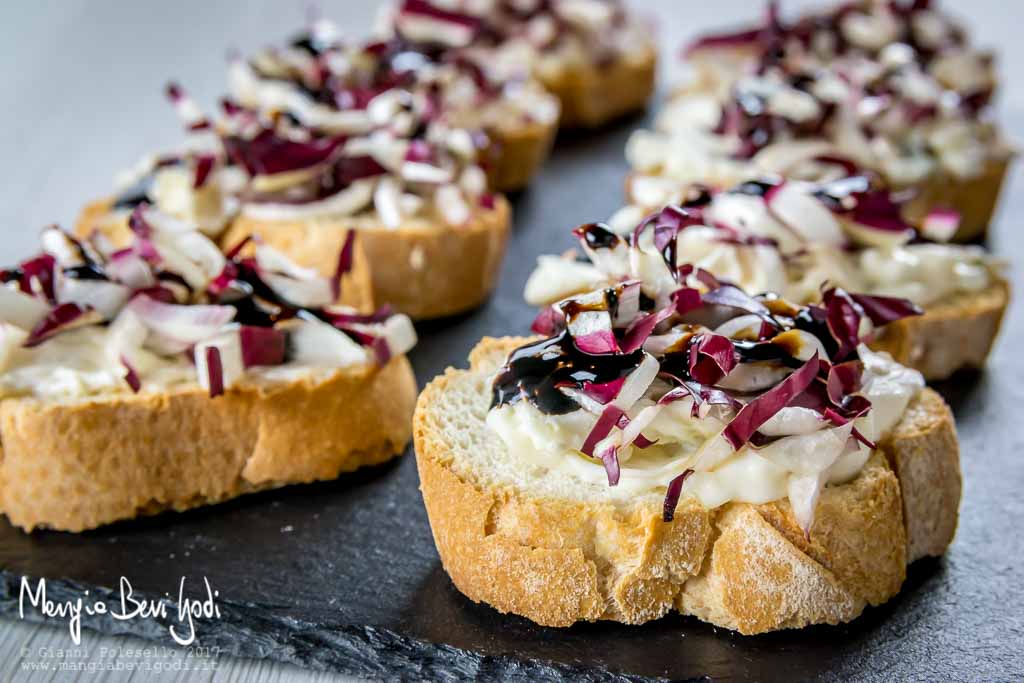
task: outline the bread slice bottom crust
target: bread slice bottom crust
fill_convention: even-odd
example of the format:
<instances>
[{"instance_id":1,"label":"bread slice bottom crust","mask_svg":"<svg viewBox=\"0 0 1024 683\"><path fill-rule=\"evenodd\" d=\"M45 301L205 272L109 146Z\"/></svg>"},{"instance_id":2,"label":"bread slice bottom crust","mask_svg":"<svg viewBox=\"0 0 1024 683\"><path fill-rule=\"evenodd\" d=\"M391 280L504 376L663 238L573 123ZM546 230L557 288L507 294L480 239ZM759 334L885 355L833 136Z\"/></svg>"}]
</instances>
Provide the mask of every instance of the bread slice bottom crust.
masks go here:
<instances>
[{"instance_id":1,"label":"bread slice bottom crust","mask_svg":"<svg viewBox=\"0 0 1024 683\"><path fill-rule=\"evenodd\" d=\"M959 293L948 300L927 306L923 315L901 319L884 327L879 336L870 346L876 350L889 352L896 361L919 371L931 382L946 379L962 368L983 368L998 335L1010 298L1009 283L996 275L995 281L984 291Z\"/></svg>"},{"instance_id":2,"label":"bread slice bottom crust","mask_svg":"<svg viewBox=\"0 0 1024 683\"><path fill-rule=\"evenodd\" d=\"M409 440L417 387L409 361L401 355L381 367L345 368L321 380L308 379L273 385L242 384L213 399L195 384L164 393L122 394L61 403L29 398L11 398L0 401L0 509L13 524L27 530L49 528L77 532L120 520L170 509L179 511L285 485L331 479L362 466L383 462L401 453Z\"/></svg>"},{"instance_id":3,"label":"bread slice bottom crust","mask_svg":"<svg viewBox=\"0 0 1024 683\"><path fill-rule=\"evenodd\" d=\"M490 378L509 352L527 339L484 339L471 356L471 370L449 370L426 387L417 404L414 438L422 492L440 559L456 586L469 598L551 627L601 619L637 624L663 616L672 609L745 634L852 620L867 606L883 603L899 591L908 561L925 554L942 554L955 530L960 489L958 448L951 413L939 396L927 388L916 398L902 423L852 482L824 489L810 536L803 535L786 500L763 505L734 503L709 511L693 498L683 498L672 523L662 522L661 493L622 503L601 495L535 493L473 465L482 450L501 457L504 447L484 424L490 401Z\"/></svg>"},{"instance_id":4,"label":"bread slice bottom crust","mask_svg":"<svg viewBox=\"0 0 1024 683\"><path fill-rule=\"evenodd\" d=\"M128 246L134 236L128 225L126 215L112 210L112 200L107 198L91 202L83 208L76 223L74 233L81 238L87 238L97 230L119 248ZM352 307L362 312L371 312L374 307L374 295L370 268L364 247L357 238L354 247L352 268L342 279L339 303ZM320 245L320 251L310 248L306 259L319 260L324 266L323 271L330 276L334 273L345 237L345 232L340 232L334 245ZM229 230L219 241L223 249L229 249L239 242L247 233ZM293 252L303 253L307 247L301 243L302 237L301 231L289 240L282 236L281 242Z\"/></svg>"},{"instance_id":5,"label":"bread slice bottom crust","mask_svg":"<svg viewBox=\"0 0 1024 683\"><path fill-rule=\"evenodd\" d=\"M603 65L583 64L571 66L550 77L539 73L539 78L547 89L559 99L561 106L560 127L566 129L591 129L598 128L631 113L643 110L654 91L657 66L657 50L652 46L646 46L642 53L618 59Z\"/></svg>"},{"instance_id":6,"label":"bread slice bottom crust","mask_svg":"<svg viewBox=\"0 0 1024 683\"><path fill-rule=\"evenodd\" d=\"M366 258L375 306L389 304L396 310L418 320L449 316L475 309L486 300L496 285L510 230L510 207L505 197L497 196L494 210L477 210L465 226L453 227L419 218L393 230L376 224L374 217L327 217L290 221L262 221L242 215L233 222L221 240L223 246L233 245L249 234L257 234L264 242L277 248L301 265L315 269L326 276L334 272L339 251L349 229L358 230L356 241Z\"/></svg>"}]
</instances>

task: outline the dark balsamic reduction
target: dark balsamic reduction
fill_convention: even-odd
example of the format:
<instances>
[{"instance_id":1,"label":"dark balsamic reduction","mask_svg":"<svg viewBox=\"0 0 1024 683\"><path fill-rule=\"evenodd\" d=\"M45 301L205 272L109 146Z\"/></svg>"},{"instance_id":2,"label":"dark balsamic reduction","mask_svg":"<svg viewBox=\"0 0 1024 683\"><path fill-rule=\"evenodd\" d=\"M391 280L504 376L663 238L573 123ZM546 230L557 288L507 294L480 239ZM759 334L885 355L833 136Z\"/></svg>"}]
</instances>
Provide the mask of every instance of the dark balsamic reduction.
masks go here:
<instances>
[{"instance_id":1,"label":"dark balsamic reduction","mask_svg":"<svg viewBox=\"0 0 1024 683\"><path fill-rule=\"evenodd\" d=\"M580 352L567 330L561 335L523 346L512 353L505 366L494 380L491 408L509 405L526 398L545 414L556 415L567 414L580 408L579 404L559 390L559 386L574 385L578 387L584 382L605 383L622 378L637 368L643 357L643 351L626 354L592 355Z\"/></svg>"},{"instance_id":2,"label":"dark balsamic reduction","mask_svg":"<svg viewBox=\"0 0 1024 683\"><path fill-rule=\"evenodd\" d=\"M585 241L587 246L592 249L612 249L619 244L621 238L602 223L591 223L577 229L578 234L582 236Z\"/></svg>"},{"instance_id":3,"label":"dark balsamic reduction","mask_svg":"<svg viewBox=\"0 0 1024 683\"><path fill-rule=\"evenodd\" d=\"M776 185L776 183L759 180L751 180L743 183L729 190L729 193L733 194L758 197L764 198Z\"/></svg>"}]
</instances>

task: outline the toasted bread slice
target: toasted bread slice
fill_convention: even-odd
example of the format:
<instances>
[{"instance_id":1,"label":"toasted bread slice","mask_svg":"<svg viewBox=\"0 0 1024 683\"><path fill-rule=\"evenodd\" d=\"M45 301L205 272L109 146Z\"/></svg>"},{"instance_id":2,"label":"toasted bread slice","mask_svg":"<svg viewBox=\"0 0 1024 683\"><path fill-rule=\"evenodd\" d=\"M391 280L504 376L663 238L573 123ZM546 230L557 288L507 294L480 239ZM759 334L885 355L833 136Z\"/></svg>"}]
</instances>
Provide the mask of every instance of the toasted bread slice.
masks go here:
<instances>
[{"instance_id":1,"label":"toasted bread slice","mask_svg":"<svg viewBox=\"0 0 1024 683\"><path fill-rule=\"evenodd\" d=\"M422 491L438 552L455 585L468 597L551 627L604 619L634 624L657 618L674 609L745 634L852 620L869 604L881 604L900 590L908 561L925 554L942 554L955 529L960 486L957 445L951 412L939 396L926 388L915 400L894 433L852 482L823 490L810 535L804 536L786 500L764 505L734 503L709 511L693 498L683 498L671 523L662 522L663 493L654 492L626 502L614 500L603 485L532 473L512 460L503 443L486 428L491 378L511 350L528 341L520 338L485 339L472 352L470 370L449 370L426 387L416 406L414 437ZM930 494L932 486L940 487L942 495Z\"/></svg>"},{"instance_id":2,"label":"toasted bread slice","mask_svg":"<svg viewBox=\"0 0 1024 683\"><path fill-rule=\"evenodd\" d=\"M266 243L279 249L300 265L313 268L327 276L336 268L336 257L349 229L358 229L358 243L368 262L375 306L389 304L397 311L416 319L438 318L471 310L484 302L496 284L510 229L510 209L507 200L498 195L494 209L477 211L466 225L456 228L435 224L426 218L410 221L395 231L377 224L376 217L324 218L295 221L261 221L243 215L233 222L221 240L223 248L238 243L247 235L256 234Z\"/></svg>"},{"instance_id":3,"label":"toasted bread slice","mask_svg":"<svg viewBox=\"0 0 1024 683\"><path fill-rule=\"evenodd\" d=\"M631 113L643 110L654 91L657 65L657 51L653 45L649 45L621 57L607 64L575 64L556 72L546 73L541 70L537 75L546 88L560 99L561 106L560 128L597 128Z\"/></svg>"},{"instance_id":4,"label":"toasted bread slice","mask_svg":"<svg viewBox=\"0 0 1024 683\"><path fill-rule=\"evenodd\" d=\"M171 509L180 511L283 485L331 479L362 466L383 462L401 453L412 434L410 424L417 388L408 359L399 355L383 366L342 369L318 379L307 378L287 383L243 383L212 399L197 384L160 393L106 395L65 402L48 402L33 398L10 398L0 401L0 437L3 445L0 463L0 509L13 524L26 530L49 528L77 532L120 520Z\"/></svg>"},{"instance_id":5,"label":"toasted bread slice","mask_svg":"<svg viewBox=\"0 0 1024 683\"><path fill-rule=\"evenodd\" d=\"M128 213L123 211L112 211L112 200L108 198L91 202L83 208L76 223L74 231L77 236L86 238L98 230L118 248L130 244L133 236L128 224ZM351 270L342 277L339 303L356 309L362 312L371 312L374 307L374 295L369 263L364 245L356 238ZM324 273L330 275L337 266L336 260L346 237L345 232L338 232L336 242L308 247L301 242L302 234L296 233L294 242L289 242L291 256L297 261L301 260L296 252L308 249L308 258L320 258L324 263ZM222 246L229 248L234 245L233 236L221 240ZM327 261L334 261L330 266Z\"/></svg>"},{"instance_id":6,"label":"toasted bread slice","mask_svg":"<svg viewBox=\"0 0 1024 683\"><path fill-rule=\"evenodd\" d=\"M998 334L1002 320L1010 301L1009 284L998 276L988 288L980 292L960 293L948 301L927 306L923 315L901 319L883 328L879 337L870 344L873 349L888 352L897 362L920 371L929 382L946 379L961 368L983 368Z\"/></svg>"},{"instance_id":7,"label":"toasted bread slice","mask_svg":"<svg viewBox=\"0 0 1024 683\"><path fill-rule=\"evenodd\" d=\"M497 131L491 148L483 152L487 161L486 170L490 189L499 192L512 192L520 190L529 185L549 156L557 131L557 121L546 122L530 121L517 127Z\"/></svg>"},{"instance_id":8,"label":"toasted bread slice","mask_svg":"<svg viewBox=\"0 0 1024 683\"><path fill-rule=\"evenodd\" d=\"M911 225L920 226L931 211L937 209L951 209L960 215L959 226L951 241L959 243L968 243L984 239L998 207L1002 190L1011 165L1017 155L1016 149L1005 141L992 153L979 175L963 179L946 172L934 172L920 184L892 189L914 192L914 198L906 205L905 218ZM728 80L716 81L716 71L702 67L696 80L674 91L671 98L714 95L720 98L726 95L731 84ZM700 179L706 184L713 186L732 185L746 178L712 178ZM632 172L625 180L627 198L632 199ZM743 50L736 50L734 56L742 64ZM732 49L723 47L722 52L732 53Z\"/></svg>"}]
</instances>

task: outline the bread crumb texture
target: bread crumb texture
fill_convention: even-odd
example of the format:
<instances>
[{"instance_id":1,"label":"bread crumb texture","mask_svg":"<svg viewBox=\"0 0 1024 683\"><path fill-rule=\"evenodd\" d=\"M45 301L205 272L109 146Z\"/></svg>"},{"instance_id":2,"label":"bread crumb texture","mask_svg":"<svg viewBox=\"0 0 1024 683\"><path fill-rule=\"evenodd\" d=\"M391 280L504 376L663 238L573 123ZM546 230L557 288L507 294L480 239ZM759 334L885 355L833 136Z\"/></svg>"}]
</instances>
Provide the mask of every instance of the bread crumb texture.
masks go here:
<instances>
[{"instance_id":1,"label":"bread crumb texture","mask_svg":"<svg viewBox=\"0 0 1024 683\"><path fill-rule=\"evenodd\" d=\"M284 485L330 479L361 466L383 462L401 453L411 434L410 419L415 402L416 382L405 356L392 359L386 366L341 370L321 380L310 379L272 386L240 385L213 399L195 385L162 394L120 394L67 403L44 402L30 397L0 400L0 508L12 523L26 530L42 527L78 532L118 520L170 509L182 510Z\"/></svg>"},{"instance_id":2,"label":"bread crumb texture","mask_svg":"<svg viewBox=\"0 0 1024 683\"><path fill-rule=\"evenodd\" d=\"M894 434L851 483L824 489L810 536L800 529L786 500L763 505L732 503L710 511L692 498L683 498L671 523L662 522L662 494L656 493L619 503L602 494L602 488L554 476L512 461L500 440L486 429L490 379L509 351L525 339L484 339L471 355L471 370L449 370L424 389L413 424L422 493L441 560L456 586L468 597L551 627L604 619L637 624L661 617L672 609L745 634L852 620L868 605L882 604L900 590L908 561L924 554L941 554L952 538L959 498L958 452L950 412L935 392L924 390ZM942 487L942 496L927 493L935 485Z\"/></svg>"}]
</instances>

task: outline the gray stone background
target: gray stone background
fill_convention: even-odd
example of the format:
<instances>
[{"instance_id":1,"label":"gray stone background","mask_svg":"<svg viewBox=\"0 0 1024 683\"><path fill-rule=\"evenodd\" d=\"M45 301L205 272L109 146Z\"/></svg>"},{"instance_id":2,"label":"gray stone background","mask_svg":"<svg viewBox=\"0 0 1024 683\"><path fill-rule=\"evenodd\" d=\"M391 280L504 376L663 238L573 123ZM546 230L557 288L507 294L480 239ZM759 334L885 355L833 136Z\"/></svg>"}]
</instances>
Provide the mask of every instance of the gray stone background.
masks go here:
<instances>
[{"instance_id":1,"label":"gray stone background","mask_svg":"<svg viewBox=\"0 0 1024 683\"><path fill-rule=\"evenodd\" d=\"M180 142L180 128L161 91L167 79L177 80L209 108L225 87L224 60L230 48L246 51L277 41L302 25L311 3L294 0L256 0L237 2L134 0L6 0L0 4L0 198L0 263L6 264L35 251L37 229L50 222L71 224L83 203L110 192L113 174L135 162L147 150L164 148ZM1024 129L1024 3L1019 0L947 0L944 5L968 18L978 43L998 48L1004 85L1000 95L999 115L1012 136L1019 140ZM681 76L677 48L698 31L745 20L762 11L763 3L746 0L633 0L634 7L655 19L662 52L661 84L668 85ZM65 629L0 620L0 680L150 680L155 671L55 673L29 670L42 649L70 647ZM181 671L181 658L164 658L171 670L159 676L163 680L283 681L334 680L338 677L266 662L220 659L212 670L193 660L190 671ZM348 36L366 35L380 2L350 0L320 1L322 14L335 20ZM1023 183L1018 172L1005 189L1003 207L992 246L1021 238L1014 234ZM73 661L99 662L103 648L147 647L142 641L86 633L82 637L87 653ZM993 364L1006 349L1007 337L1019 338L1020 326L1013 315ZM159 661L161 657L126 655L105 660L127 664ZM787 12L818 3L790 0L783 4ZM1018 293L1024 283L1013 273Z\"/></svg>"}]
</instances>

